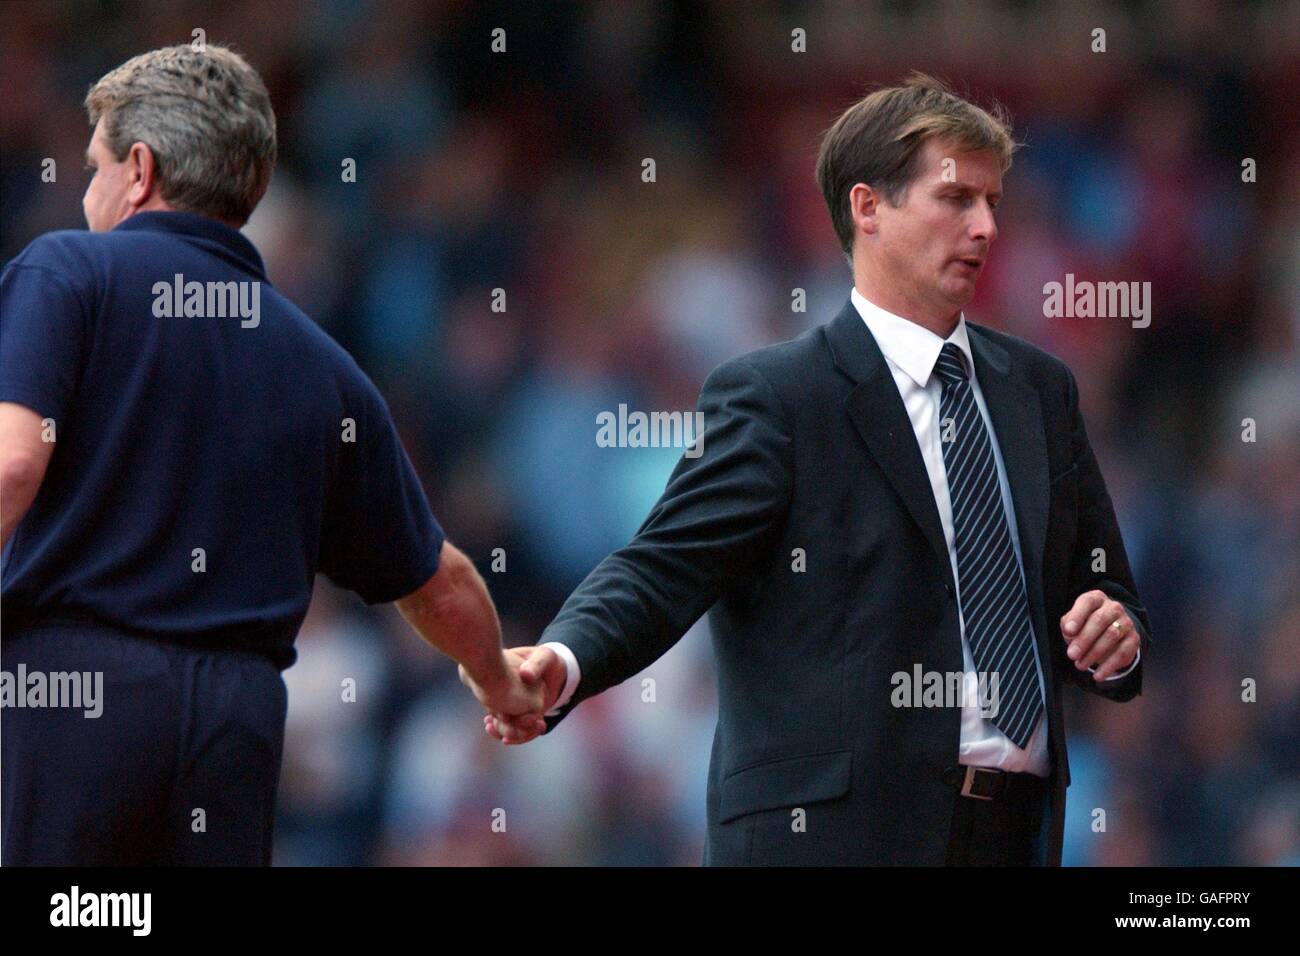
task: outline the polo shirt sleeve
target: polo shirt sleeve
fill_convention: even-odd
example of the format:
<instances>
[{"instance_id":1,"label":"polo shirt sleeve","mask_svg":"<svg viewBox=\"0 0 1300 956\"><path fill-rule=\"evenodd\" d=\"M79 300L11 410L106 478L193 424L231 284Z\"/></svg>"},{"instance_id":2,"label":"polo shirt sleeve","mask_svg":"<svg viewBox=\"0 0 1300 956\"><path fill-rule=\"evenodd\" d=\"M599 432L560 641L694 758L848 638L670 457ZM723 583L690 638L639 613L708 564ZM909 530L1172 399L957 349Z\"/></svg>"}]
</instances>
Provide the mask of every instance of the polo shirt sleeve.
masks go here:
<instances>
[{"instance_id":1,"label":"polo shirt sleeve","mask_svg":"<svg viewBox=\"0 0 1300 956\"><path fill-rule=\"evenodd\" d=\"M342 442L333 492L329 497L322 541L320 570L337 585L354 591L368 604L389 603L413 593L437 571L445 534L431 512L419 478L403 447L385 401L368 381L363 413L356 416L356 442Z\"/></svg>"},{"instance_id":2,"label":"polo shirt sleeve","mask_svg":"<svg viewBox=\"0 0 1300 956\"><path fill-rule=\"evenodd\" d=\"M0 400L19 403L61 424L71 409L89 338L90 311L85 297L90 285L88 268L80 268L52 236L44 236L32 243L0 273Z\"/></svg>"}]
</instances>

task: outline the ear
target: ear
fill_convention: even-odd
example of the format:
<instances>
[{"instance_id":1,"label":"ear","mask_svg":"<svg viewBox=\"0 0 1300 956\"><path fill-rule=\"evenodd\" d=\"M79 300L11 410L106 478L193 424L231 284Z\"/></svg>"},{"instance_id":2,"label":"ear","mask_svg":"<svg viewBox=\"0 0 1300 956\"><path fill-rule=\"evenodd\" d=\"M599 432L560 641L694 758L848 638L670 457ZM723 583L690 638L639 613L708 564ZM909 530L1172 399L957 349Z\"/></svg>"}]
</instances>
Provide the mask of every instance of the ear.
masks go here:
<instances>
[{"instance_id":1,"label":"ear","mask_svg":"<svg viewBox=\"0 0 1300 956\"><path fill-rule=\"evenodd\" d=\"M154 195L157 189L157 163L148 144L136 141L131 147L126 158L127 173L129 185L127 196L127 201L132 207L137 209L149 201Z\"/></svg>"},{"instance_id":2,"label":"ear","mask_svg":"<svg viewBox=\"0 0 1300 956\"><path fill-rule=\"evenodd\" d=\"M864 183L858 183L850 190L849 201L851 217L855 227L855 231L860 230L869 235L875 234L879 227L879 208L881 201L881 195Z\"/></svg>"}]
</instances>

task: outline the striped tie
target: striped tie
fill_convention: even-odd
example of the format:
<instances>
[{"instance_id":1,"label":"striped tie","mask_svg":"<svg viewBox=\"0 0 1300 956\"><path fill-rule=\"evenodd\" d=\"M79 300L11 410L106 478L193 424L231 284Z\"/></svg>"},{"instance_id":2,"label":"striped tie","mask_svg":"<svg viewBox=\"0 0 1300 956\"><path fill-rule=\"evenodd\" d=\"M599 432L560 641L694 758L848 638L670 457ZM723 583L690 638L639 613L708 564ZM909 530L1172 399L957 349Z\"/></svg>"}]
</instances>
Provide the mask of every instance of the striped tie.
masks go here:
<instances>
[{"instance_id":1,"label":"striped tie","mask_svg":"<svg viewBox=\"0 0 1300 956\"><path fill-rule=\"evenodd\" d=\"M1032 627L1024 585L1013 548L1000 490L998 472L988 432L969 384L964 357L957 345L945 342L934 368L942 383L940 409L942 449L950 494L956 545L960 606L977 673L997 676L997 713L992 722L1019 748L1025 748L1042 709L1041 692L1035 664Z\"/></svg>"}]
</instances>

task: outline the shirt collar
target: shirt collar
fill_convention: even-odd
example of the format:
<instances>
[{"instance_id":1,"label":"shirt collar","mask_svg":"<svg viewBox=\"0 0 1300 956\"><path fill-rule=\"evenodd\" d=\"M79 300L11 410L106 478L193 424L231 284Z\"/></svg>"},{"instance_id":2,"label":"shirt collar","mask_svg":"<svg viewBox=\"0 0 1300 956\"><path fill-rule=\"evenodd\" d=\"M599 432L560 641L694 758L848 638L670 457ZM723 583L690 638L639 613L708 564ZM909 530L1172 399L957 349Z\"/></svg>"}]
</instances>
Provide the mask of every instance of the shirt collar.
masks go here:
<instances>
[{"instance_id":1,"label":"shirt collar","mask_svg":"<svg viewBox=\"0 0 1300 956\"><path fill-rule=\"evenodd\" d=\"M916 323L886 310L868 300L854 287L851 293L851 301L863 319L884 356L900 368L920 387L926 388L943 345L947 342L957 345L964 355L968 368L973 376L974 363L963 312L951 334L945 339Z\"/></svg>"},{"instance_id":2,"label":"shirt collar","mask_svg":"<svg viewBox=\"0 0 1300 956\"><path fill-rule=\"evenodd\" d=\"M242 233L230 226L206 216L178 211L147 211L134 214L116 225L112 231L152 230L171 233L196 239L219 256L265 280L266 276L263 261L255 246Z\"/></svg>"}]
</instances>

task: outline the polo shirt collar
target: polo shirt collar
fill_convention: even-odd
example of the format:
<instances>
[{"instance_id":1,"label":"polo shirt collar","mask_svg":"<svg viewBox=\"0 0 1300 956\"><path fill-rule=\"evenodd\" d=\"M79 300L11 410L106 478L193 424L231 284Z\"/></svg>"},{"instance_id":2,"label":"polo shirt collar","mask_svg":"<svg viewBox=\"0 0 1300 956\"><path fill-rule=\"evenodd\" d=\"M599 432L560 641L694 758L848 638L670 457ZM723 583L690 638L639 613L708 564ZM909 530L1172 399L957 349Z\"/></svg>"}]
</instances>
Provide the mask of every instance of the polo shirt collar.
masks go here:
<instances>
[{"instance_id":1,"label":"polo shirt collar","mask_svg":"<svg viewBox=\"0 0 1300 956\"><path fill-rule=\"evenodd\" d=\"M210 217L186 212L172 211L147 211L134 214L116 225L112 231L126 231L145 230L167 232L198 240L216 254L253 273L262 280L266 279L264 263L255 246L239 231Z\"/></svg>"}]
</instances>

